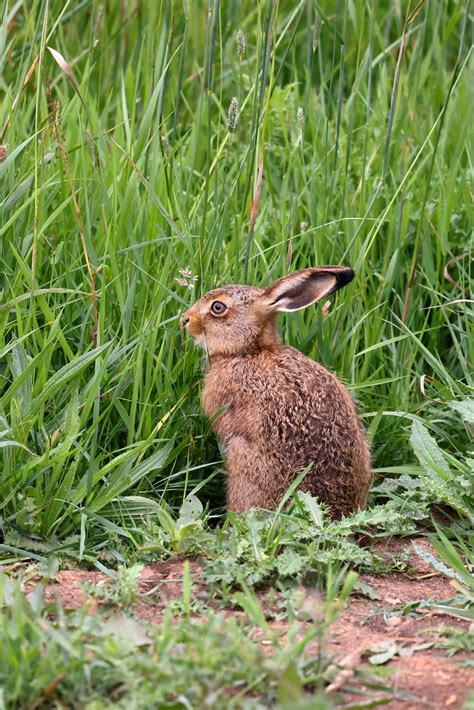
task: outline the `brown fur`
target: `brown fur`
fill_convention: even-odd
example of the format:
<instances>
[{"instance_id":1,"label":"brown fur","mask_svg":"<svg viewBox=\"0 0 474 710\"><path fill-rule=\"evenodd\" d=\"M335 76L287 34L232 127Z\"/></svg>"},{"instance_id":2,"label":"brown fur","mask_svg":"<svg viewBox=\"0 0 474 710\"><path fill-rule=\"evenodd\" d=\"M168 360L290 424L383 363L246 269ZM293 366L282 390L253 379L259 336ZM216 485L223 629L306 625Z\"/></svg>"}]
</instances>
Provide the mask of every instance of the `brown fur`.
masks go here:
<instances>
[{"instance_id":1,"label":"brown fur","mask_svg":"<svg viewBox=\"0 0 474 710\"><path fill-rule=\"evenodd\" d=\"M335 518L365 506L371 477L369 450L350 395L334 374L293 348L283 345L276 326L277 310L296 310L312 303L348 282L354 275L342 267L321 267L317 269L306 269L283 278L265 290L246 286L228 286L209 292L184 315L183 325L209 353L210 365L204 382L203 401L206 416L215 417L213 428L226 447L228 476L227 495L229 509L236 511L246 511L253 507L275 509L292 480L309 464L314 464L300 486L331 507ZM209 308L217 300L228 308L223 315L214 316Z\"/></svg>"}]
</instances>

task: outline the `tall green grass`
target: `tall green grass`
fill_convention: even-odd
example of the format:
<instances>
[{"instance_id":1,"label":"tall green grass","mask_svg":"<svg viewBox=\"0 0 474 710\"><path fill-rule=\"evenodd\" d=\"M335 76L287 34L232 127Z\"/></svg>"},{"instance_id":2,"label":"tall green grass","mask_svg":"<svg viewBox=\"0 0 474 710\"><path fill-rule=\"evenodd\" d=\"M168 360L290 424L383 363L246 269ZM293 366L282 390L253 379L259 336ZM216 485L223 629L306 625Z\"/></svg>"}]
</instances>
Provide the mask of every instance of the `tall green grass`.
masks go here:
<instances>
[{"instance_id":1,"label":"tall green grass","mask_svg":"<svg viewBox=\"0 0 474 710\"><path fill-rule=\"evenodd\" d=\"M81 550L100 542L100 531L132 538L134 522L163 497L175 506L194 491L215 511L225 504L221 456L199 406L200 354L178 331L179 312L205 291L221 283L243 281L263 285L293 269L324 263L346 263L356 268L356 281L335 299L326 318L318 308L285 317L281 324L285 339L338 373L355 393L373 442L374 467L381 472L413 462L408 431L414 417L422 416L444 449L462 448L464 433L454 412L435 403L463 398L471 387L468 318L472 311L469 288L472 212L472 58L468 0L401 2L282 0L113 3L21 1L4 5L0 35L1 66L0 125L9 156L0 164L1 235L0 372L0 514L12 540L35 535L61 546L66 539ZM227 111L234 96L240 105L237 123L229 132ZM192 289L177 283L182 268L197 278ZM235 43L238 30L245 34L245 51Z\"/></svg>"}]
</instances>

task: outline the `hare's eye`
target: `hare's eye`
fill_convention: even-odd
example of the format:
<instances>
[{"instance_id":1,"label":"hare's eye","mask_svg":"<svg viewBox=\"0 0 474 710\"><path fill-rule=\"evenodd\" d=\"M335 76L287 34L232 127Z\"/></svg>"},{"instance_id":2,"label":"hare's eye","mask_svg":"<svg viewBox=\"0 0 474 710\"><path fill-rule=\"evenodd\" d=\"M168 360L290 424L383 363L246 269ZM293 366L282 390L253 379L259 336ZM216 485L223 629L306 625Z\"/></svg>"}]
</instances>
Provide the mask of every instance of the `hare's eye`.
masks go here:
<instances>
[{"instance_id":1,"label":"hare's eye","mask_svg":"<svg viewBox=\"0 0 474 710\"><path fill-rule=\"evenodd\" d=\"M217 315L219 316L224 314L227 309L227 306L223 303L219 301L214 301L211 306L211 310L212 314Z\"/></svg>"}]
</instances>

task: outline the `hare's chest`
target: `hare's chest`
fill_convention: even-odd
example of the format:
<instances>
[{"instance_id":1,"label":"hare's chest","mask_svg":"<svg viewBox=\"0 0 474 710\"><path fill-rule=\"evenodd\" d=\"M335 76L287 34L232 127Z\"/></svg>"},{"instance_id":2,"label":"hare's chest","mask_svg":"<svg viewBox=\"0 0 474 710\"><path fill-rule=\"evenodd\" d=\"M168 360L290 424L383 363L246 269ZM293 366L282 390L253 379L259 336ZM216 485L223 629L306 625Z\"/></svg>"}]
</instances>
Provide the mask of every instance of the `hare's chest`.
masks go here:
<instances>
[{"instance_id":1,"label":"hare's chest","mask_svg":"<svg viewBox=\"0 0 474 710\"><path fill-rule=\"evenodd\" d=\"M258 429L262 411L265 407L265 395L268 391L268 386L265 382L266 378L263 373L248 367L248 362L244 368L240 362L228 363L225 368L211 368L208 372L205 379L202 397L204 410L207 416L213 419L213 427L220 438L227 442L238 436L250 434Z\"/></svg>"},{"instance_id":2,"label":"hare's chest","mask_svg":"<svg viewBox=\"0 0 474 710\"><path fill-rule=\"evenodd\" d=\"M253 405L257 405L270 394L273 390L277 389L263 370L252 367L248 362L243 364L239 361L226 363L225 367L213 367L207 372L204 383L202 399L206 415L211 417L215 415L217 410L233 408L235 410Z\"/></svg>"},{"instance_id":3,"label":"hare's chest","mask_svg":"<svg viewBox=\"0 0 474 710\"><path fill-rule=\"evenodd\" d=\"M235 394L229 383L223 383L212 369L206 373L202 394L202 400L203 406L206 416L213 419L216 415L220 415L232 405L235 398Z\"/></svg>"}]
</instances>

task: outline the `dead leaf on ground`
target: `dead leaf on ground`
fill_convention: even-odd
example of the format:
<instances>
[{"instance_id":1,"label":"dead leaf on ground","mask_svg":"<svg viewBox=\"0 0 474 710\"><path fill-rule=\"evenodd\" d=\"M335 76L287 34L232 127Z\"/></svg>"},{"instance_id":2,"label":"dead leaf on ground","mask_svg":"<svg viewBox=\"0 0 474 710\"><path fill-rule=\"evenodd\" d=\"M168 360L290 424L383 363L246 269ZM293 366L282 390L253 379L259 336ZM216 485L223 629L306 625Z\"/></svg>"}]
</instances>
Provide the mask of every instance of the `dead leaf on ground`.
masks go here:
<instances>
[{"instance_id":1,"label":"dead leaf on ground","mask_svg":"<svg viewBox=\"0 0 474 710\"><path fill-rule=\"evenodd\" d=\"M366 644L360 645L350 653L343 658L338 665L339 667L339 672L338 672L330 685L326 687L325 692L328 694L340 690L350 678L354 675L354 671L361 662L363 653L366 651ZM332 666L329 670L337 668L337 666Z\"/></svg>"},{"instance_id":2,"label":"dead leaf on ground","mask_svg":"<svg viewBox=\"0 0 474 710\"><path fill-rule=\"evenodd\" d=\"M99 635L104 636L115 636L117 639L129 642L136 646L150 645L151 641L143 625L134 619L128 616L122 611L118 611L107 618L102 625Z\"/></svg>"}]
</instances>

